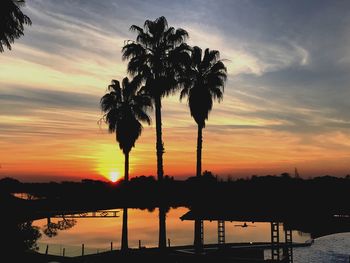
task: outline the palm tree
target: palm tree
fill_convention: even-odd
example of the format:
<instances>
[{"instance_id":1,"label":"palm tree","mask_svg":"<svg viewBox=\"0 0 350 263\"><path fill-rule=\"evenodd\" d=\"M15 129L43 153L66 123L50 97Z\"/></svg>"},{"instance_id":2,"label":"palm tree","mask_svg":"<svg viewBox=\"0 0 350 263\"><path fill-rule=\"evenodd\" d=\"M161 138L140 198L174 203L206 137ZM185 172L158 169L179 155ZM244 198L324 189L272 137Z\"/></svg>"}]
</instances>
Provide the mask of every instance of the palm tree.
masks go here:
<instances>
[{"instance_id":1,"label":"palm tree","mask_svg":"<svg viewBox=\"0 0 350 263\"><path fill-rule=\"evenodd\" d=\"M25 5L25 0L1 0L0 5L0 52L4 52L4 46L11 50L11 44L14 43L14 40L25 34L23 32L24 29L23 24L31 25L31 21L29 17L22 13L21 9L19 9Z\"/></svg>"},{"instance_id":2,"label":"palm tree","mask_svg":"<svg viewBox=\"0 0 350 263\"><path fill-rule=\"evenodd\" d=\"M157 179L162 180L164 175L163 166L163 159L164 147L162 139L161 102L161 98L170 94L178 87L177 79L183 67L182 59L186 58L186 53L188 46L184 43L188 36L187 32L180 28L176 29L169 26L165 17L160 17L153 21L149 20L145 21L143 28L135 25L130 26L130 30L137 33L136 41L128 41L122 50L123 54L123 59L130 59L128 65L128 71L132 76L139 75L145 82L145 87L148 93L153 98L155 107L156 131Z\"/></svg>"},{"instance_id":3,"label":"palm tree","mask_svg":"<svg viewBox=\"0 0 350 263\"><path fill-rule=\"evenodd\" d=\"M145 21L143 28L135 25L130 26L130 30L137 33L136 41L128 41L122 50L123 54L123 59L129 59L128 68L128 72L133 76L137 75L145 81L145 89L149 95L153 98L155 108L156 130L156 145L157 167L157 177L159 181L162 181L164 173L163 168L163 160L164 146L162 138L161 98L175 91L178 86L178 80L184 68L184 60L188 58L187 53L189 47L184 43L188 37L188 33L184 30L180 28L169 27L166 18L162 16L153 21L149 20ZM166 225L165 221L166 215L164 208L159 207L159 248L164 249L166 246Z\"/></svg>"},{"instance_id":4,"label":"palm tree","mask_svg":"<svg viewBox=\"0 0 350 263\"><path fill-rule=\"evenodd\" d=\"M126 183L129 179L129 154L136 141L141 134L143 126L142 126L141 122L151 123L151 120L147 112L152 106L151 98L145 94L142 90L139 90L140 81L136 78L131 81L127 78L124 78L122 82L122 89L118 80L112 80L112 84L107 87L109 92L102 97L100 103L102 111L105 113L103 118L107 124L111 133L116 132L116 140L118 141L120 149L122 150L125 157L125 167L124 180ZM123 213L122 239L121 250L125 252L128 248L127 219L127 208L124 208Z\"/></svg>"},{"instance_id":5,"label":"palm tree","mask_svg":"<svg viewBox=\"0 0 350 263\"><path fill-rule=\"evenodd\" d=\"M208 118L209 114L212 109L213 104L213 100L221 101L223 97L224 85L227 78L227 70L222 60L221 61L219 51L206 49L202 58L202 49L196 46L192 48L191 57L191 62L189 67L187 67L187 73L185 77L182 81L183 88L180 94L180 100L187 96L191 115L196 122L198 127L197 144L197 153L196 176L200 178L202 167L202 131L205 126L205 122ZM195 237L194 244L197 249L200 249L202 243L200 238L203 224L200 220L195 220Z\"/></svg>"}]
</instances>

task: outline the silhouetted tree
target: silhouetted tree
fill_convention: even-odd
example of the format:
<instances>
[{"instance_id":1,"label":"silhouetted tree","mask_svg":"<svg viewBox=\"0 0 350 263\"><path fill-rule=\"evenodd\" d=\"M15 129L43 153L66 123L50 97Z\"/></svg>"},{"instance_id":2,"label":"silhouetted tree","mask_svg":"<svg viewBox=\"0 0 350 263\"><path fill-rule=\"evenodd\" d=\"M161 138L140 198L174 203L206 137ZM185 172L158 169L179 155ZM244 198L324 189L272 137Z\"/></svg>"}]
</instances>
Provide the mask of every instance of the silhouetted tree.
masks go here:
<instances>
[{"instance_id":1,"label":"silhouetted tree","mask_svg":"<svg viewBox=\"0 0 350 263\"><path fill-rule=\"evenodd\" d=\"M16 222L8 218L4 218L5 222L1 220L2 230L2 234L3 236L0 240L1 254L0 258L2 259L9 258L5 256L10 256L11 259L13 259L21 256L23 252L30 250L38 250L37 240L41 237L40 231L38 227L32 225L32 221L21 223ZM15 259L11 262L17 262Z\"/></svg>"},{"instance_id":2,"label":"silhouetted tree","mask_svg":"<svg viewBox=\"0 0 350 263\"><path fill-rule=\"evenodd\" d=\"M0 3L0 52L4 52L4 46L11 50L11 44L14 43L14 40L25 34L23 32L24 30L24 24L31 25L31 21L29 17L22 13L21 9L25 4L25 0L1 0Z\"/></svg>"},{"instance_id":3,"label":"silhouetted tree","mask_svg":"<svg viewBox=\"0 0 350 263\"><path fill-rule=\"evenodd\" d=\"M221 61L219 51L206 49L202 59L202 49L196 46L194 46L191 55L191 63L187 70L186 78L182 79L183 88L180 95L180 100L187 96L191 115L198 125L197 148L197 158L196 175L201 176L202 139L202 130L205 126L205 121L208 119L209 113L212 109L213 104L213 100L221 101L223 97L223 91L225 82L227 78L227 71L222 59Z\"/></svg>"},{"instance_id":4,"label":"silhouetted tree","mask_svg":"<svg viewBox=\"0 0 350 263\"><path fill-rule=\"evenodd\" d=\"M130 30L137 33L136 41L128 41L122 50L123 54L123 59L129 59L128 68L128 72L133 76L137 75L142 77L145 82L145 90L150 94L154 101L155 108L156 130L157 175L159 180L163 179L163 159L164 147L162 139L161 102L161 98L170 94L177 86L177 77L181 71L182 59L186 58L185 54L189 47L183 42L188 38L188 33L181 28L177 29L169 27L165 17L160 17L153 21L149 20L145 21L143 28L135 25L130 26Z\"/></svg>"},{"instance_id":5,"label":"silhouetted tree","mask_svg":"<svg viewBox=\"0 0 350 263\"><path fill-rule=\"evenodd\" d=\"M189 47L184 43L188 37L188 33L184 30L180 28L169 27L166 18L162 16L153 21L149 20L145 21L143 28L135 25L131 26L130 30L137 33L136 41L128 41L122 50L123 54L123 59L129 59L128 68L128 72L132 75L140 76L145 82L145 90L153 98L155 107L156 131L157 179L162 180L164 175L163 166L163 160L164 146L162 138L161 98L170 94L178 87L178 81L179 77L183 71L183 59L187 58L186 53ZM164 209L159 208L159 248L166 248L166 229Z\"/></svg>"},{"instance_id":6,"label":"silhouetted tree","mask_svg":"<svg viewBox=\"0 0 350 263\"><path fill-rule=\"evenodd\" d=\"M221 101L223 97L223 90L227 75L227 71L225 66L220 57L219 51L206 49L202 58L202 49L196 46L192 48L190 64L187 68L186 74L182 81L183 88L180 94L180 100L187 96L191 115L198 125L197 146L197 153L196 176L201 177L202 161L202 131L205 126L205 121L208 119L209 113L212 109L213 104L213 100ZM194 244L197 251L201 249L202 245L201 238L200 239L203 223L199 220L195 220Z\"/></svg>"},{"instance_id":7,"label":"silhouetted tree","mask_svg":"<svg viewBox=\"0 0 350 263\"><path fill-rule=\"evenodd\" d=\"M151 98L143 92L143 90L139 88L140 82L138 78L134 78L131 82L128 78L124 78L122 82L122 89L118 80L112 80L112 84L107 87L109 92L102 97L100 102L102 110L105 114L104 119L108 126L111 133L116 132L116 139L125 156L125 168L124 179L127 183L129 179L129 154L136 141L141 134L143 126L142 126L141 122L151 123L151 120L147 112L152 106ZM124 208L123 213L122 242L121 249L124 250L128 249L127 226L127 208Z\"/></svg>"}]
</instances>

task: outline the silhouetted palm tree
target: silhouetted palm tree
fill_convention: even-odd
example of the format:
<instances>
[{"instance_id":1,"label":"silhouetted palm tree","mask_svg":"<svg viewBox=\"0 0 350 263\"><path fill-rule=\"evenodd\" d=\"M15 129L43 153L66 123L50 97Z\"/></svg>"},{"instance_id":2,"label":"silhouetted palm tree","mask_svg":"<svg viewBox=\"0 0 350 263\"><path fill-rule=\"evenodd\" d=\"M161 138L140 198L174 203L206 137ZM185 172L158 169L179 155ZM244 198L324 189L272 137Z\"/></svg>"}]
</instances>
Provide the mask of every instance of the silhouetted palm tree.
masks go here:
<instances>
[{"instance_id":1,"label":"silhouetted palm tree","mask_svg":"<svg viewBox=\"0 0 350 263\"><path fill-rule=\"evenodd\" d=\"M140 76L145 82L145 90L153 98L155 107L156 131L157 179L162 180L164 175L163 166L163 160L164 146L162 138L161 98L170 94L178 87L178 79L181 72L183 72L183 59L187 59L188 46L184 43L188 37L188 33L184 30L180 28L176 29L169 26L165 17L160 17L153 21L149 20L145 21L143 28L135 25L131 26L130 30L137 33L136 41L128 41L122 50L123 54L123 59L130 59L128 65L128 72L134 76ZM159 207L159 248L166 248L166 237L165 208Z\"/></svg>"},{"instance_id":2,"label":"silhouetted palm tree","mask_svg":"<svg viewBox=\"0 0 350 263\"><path fill-rule=\"evenodd\" d=\"M11 51L11 44L15 42L13 41L18 38L24 34L23 31L24 29L23 24L31 25L31 21L29 17L22 13L20 8L24 6L25 2L24 0L1 0L0 3L0 52L4 52L4 45Z\"/></svg>"},{"instance_id":3,"label":"silhouetted palm tree","mask_svg":"<svg viewBox=\"0 0 350 263\"><path fill-rule=\"evenodd\" d=\"M104 113L104 119L108 126L111 133L116 132L116 139L125 156L125 168L124 179L127 183L129 179L129 154L136 141L141 134L143 128L141 122L151 123L151 120L147 112L152 106L151 98L142 91L138 89L140 84L139 79L135 78L130 82L128 78L124 78L122 82L122 89L118 80L112 80L112 84L107 87L109 92L102 97L100 103L102 110ZM128 249L127 218L127 208L124 208L123 213L122 240L121 249L124 251Z\"/></svg>"},{"instance_id":4,"label":"silhouetted palm tree","mask_svg":"<svg viewBox=\"0 0 350 263\"><path fill-rule=\"evenodd\" d=\"M201 173L202 165L201 161L202 157L202 131L205 126L205 121L208 119L209 113L212 109L213 104L213 100L221 101L223 97L223 91L225 82L227 78L227 70L222 60L221 61L219 51L206 49L202 58L202 49L196 46L192 48L191 57L191 64L187 69L187 73L184 79L182 79L183 88L180 94L180 100L187 96L191 115L198 125L197 146L197 153L196 176L200 177ZM194 244L196 249L200 249L202 244L200 239L203 223L199 220L195 220L195 237Z\"/></svg>"},{"instance_id":5,"label":"silhouetted palm tree","mask_svg":"<svg viewBox=\"0 0 350 263\"><path fill-rule=\"evenodd\" d=\"M222 60L221 61L219 51L206 49L202 59L202 51L200 47L194 46L191 55L191 64L186 75L185 79L183 79L183 88L180 94L180 100L187 96L191 115L198 125L197 148L197 158L196 175L201 177L201 166L202 144L202 131L205 126L205 121L208 119L209 113L212 109L213 104L213 100L221 101L223 97L224 84L227 78L227 70Z\"/></svg>"},{"instance_id":6,"label":"silhouetted palm tree","mask_svg":"<svg viewBox=\"0 0 350 263\"><path fill-rule=\"evenodd\" d=\"M136 41L128 41L122 50L123 54L123 59L130 59L128 66L128 72L133 76L137 75L142 77L145 82L145 88L154 100L155 108L156 130L157 173L158 180L163 179L163 159L164 147L162 139L161 104L161 98L170 94L177 86L177 78L182 67L182 59L186 58L185 54L189 47L184 43L188 36L187 32L181 28L177 29L169 27L165 17L160 17L153 21L149 20L145 21L143 28L135 25L131 26L130 30L137 33Z\"/></svg>"}]
</instances>

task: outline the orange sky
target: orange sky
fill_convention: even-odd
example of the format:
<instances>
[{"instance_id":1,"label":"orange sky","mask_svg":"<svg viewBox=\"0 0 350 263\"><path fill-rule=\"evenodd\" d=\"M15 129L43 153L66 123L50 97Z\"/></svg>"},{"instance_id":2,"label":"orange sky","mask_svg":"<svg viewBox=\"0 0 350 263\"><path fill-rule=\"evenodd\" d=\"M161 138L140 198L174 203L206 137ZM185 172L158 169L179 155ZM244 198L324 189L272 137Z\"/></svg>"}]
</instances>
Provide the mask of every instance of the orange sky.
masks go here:
<instances>
[{"instance_id":1,"label":"orange sky","mask_svg":"<svg viewBox=\"0 0 350 263\"><path fill-rule=\"evenodd\" d=\"M292 40L289 31L280 29L278 38L266 29L276 26L266 13L261 14L260 30L266 30L264 39L259 39L259 28L243 29L248 27L248 20L235 21L236 27L224 29L219 23L204 23L203 16L209 15L203 11L194 16L182 17L180 12L164 12L170 24L188 30L190 35L189 43L220 50L227 66L229 75L223 103L215 104L204 131L203 160L203 170L210 170L222 176L244 177L252 175L279 174L286 171L293 174L295 166L304 177L329 174L341 176L350 173L350 139L348 128L350 124L347 81L350 60L342 45L316 30L312 34L300 34ZM125 40L135 38L128 28L131 24L140 24L151 15L149 10L131 11L126 4L120 8L129 14L127 18L107 12L104 17L98 15L98 8L117 8L112 4L108 7L108 0L102 7L74 5L68 9L50 2L42 3L33 1L28 3L24 11L33 19L33 25L25 30L25 36L14 43L13 50L0 53L0 177L10 176L23 180L65 180L86 178L97 179L109 178L112 172L122 175L124 158L115 141L115 135L108 134L105 126L99 127L97 122L101 116L98 103L111 79L122 79L126 74L126 63L122 62L120 50ZM182 178L194 174L197 129L185 102L179 103L179 94L175 95L163 101L164 167L165 174ZM152 127L146 127L131 154L131 176L156 174L155 131L153 122ZM319 46L325 43L335 46L325 57L309 42L316 39ZM326 70L320 66L323 61L333 63L333 71ZM286 23L293 23L286 18ZM346 33L336 32L342 36Z\"/></svg>"}]
</instances>

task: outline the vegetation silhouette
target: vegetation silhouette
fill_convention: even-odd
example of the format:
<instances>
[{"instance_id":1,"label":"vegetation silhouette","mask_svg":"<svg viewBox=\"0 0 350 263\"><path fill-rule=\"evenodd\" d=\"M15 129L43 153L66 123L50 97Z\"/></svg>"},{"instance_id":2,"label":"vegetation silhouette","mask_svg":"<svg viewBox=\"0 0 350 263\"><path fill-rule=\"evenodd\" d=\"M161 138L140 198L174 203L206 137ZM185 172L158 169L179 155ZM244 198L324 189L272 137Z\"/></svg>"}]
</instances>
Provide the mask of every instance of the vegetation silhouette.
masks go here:
<instances>
[{"instance_id":1,"label":"vegetation silhouette","mask_svg":"<svg viewBox=\"0 0 350 263\"><path fill-rule=\"evenodd\" d=\"M118 80L112 80L112 84L107 87L109 92L102 97L100 102L102 110L105 114L103 118L108 125L110 132L115 132L119 146L122 150L125 157L125 164L124 181L128 183L129 177L129 154L136 141L141 134L143 128L141 122L145 122L150 126L151 120L147 112L152 108L151 98L144 92L144 89L138 89L141 84L141 79L136 77L131 82L127 77L122 80L122 89ZM121 246L122 251L126 251L128 248L128 242L127 217L128 210L124 207L123 212L122 241Z\"/></svg>"},{"instance_id":2,"label":"vegetation silhouette","mask_svg":"<svg viewBox=\"0 0 350 263\"><path fill-rule=\"evenodd\" d=\"M43 231L43 232L46 236L51 237L57 236L58 232L59 231L66 230L71 228L76 225L77 221L74 219L68 219L64 217L64 214L62 217L62 220L58 220L56 223L52 222L50 218L47 218L47 223L44 228Z\"/></svg>"},{"instance_id":3,"label":"vegetation silhouette","mask_svg":"<svg viewBox=\"0 0 350 263\"><path fill-rule=\"evenodd\" d=\"M101 181L87 180L80 182L42 183L24 183L14 180L4 179L0 180L1 208L10 213L17 221L21 219L27 221L38 217L47 218L44 213L38 214L38 211L78 211L128 207L146 209L153 209L160 206L174 207L183 206L191 208L209 209L214 208L245 214L280 215L294 217L300 215L306 216L313 215L350 215L350 208L348 200L348 195L350 188L350 179L326 176L309 179L270 175L264 176L254 176L246 179L224 180L219 178L207 171L203 177L192 177L182 181L165 177L161 184L151 176L143 176L131 178L127 184L122 181L116 184ZM25 200L13 197L10 193L30 193L37 198L31 200Z\"/></svg>"},{"instance_id":4,"label":"vegetation silhouette","mask_svg":"<svg viewBox=\"0 0 350 263\"><path fill-rule=\"evenodd\" d=\"M32 221L22 221L14 220L13 215L14 211L10 211L2 210L3 211L2 215L0 219L2 237L0 240L0 245L1 249L0 260L6 259L6 262L10 258L12 262L17 262L17 260L23 258L25 253L28 251L37 251L38 247L37 242L41 235L39 228L32 225ZM12 198L7 197L1 192L1 203L2 208L7 203L11 203Z\"/></svg>"},{"instance_id":5,"label":"vegetation silhouette","mask_svg":"<svg viewBox=\"0 0 350 263\"><path fill-rule=\"evenodd\" d=\"M2 233L3 237L2 237L0 242L1 250L1 259L11 259L11 262L17 262L16 260L24 257L23 255L29 251L37 251L39 248L37 242L41 236L41 234L38 227L33 226L31 221L26 222L22 223L12 222L8 221L6 225L3 225Z\"/></svg>"},{"instance_id":6,"label":"vegetation silhouette","mask_svg":"<svg viewBox=\"0 0 350 263\"><path fill-rule=\"evenodd\" d=\"M13 44L15 39L17 39L23 35L24 35L24 25L31 25L32 23L29 17L22 13L21 9L25 4L25 0L1 0L0 3L0 52L4 52L4 46L10 50L11 50L11 44Z\"/></svg>"},{"instance_id":7,"label":"vegetation silhouette","mask_svg":"<svg viewBox=\"0 0 350 263\"><path fill-rule=\"evenodd\" d=\"M284 172L281 176L270 175L264 176L254 176L244 179L232 179L226 180L220 179L209 171L205 171L201 177L194 176L182 182L166 176L161 183L151 176L143 176L131 178L127 183L121 181L116 184L106 182L90 180L84 180L80 182L44 183L24 183L8 178L0 179L0 209L7 212L7 216L1 218L4 226L10 223L20 224L39 218L46 218L51 214L60 214L60 211L93 211L102 209L131 207L151 210L157 207L172 207L185 206L191 209L192 214L198 213L207 216L200 219L207 220L217 220L218 214L223 220L233 218L244 222L274 220L281 221L289 229L311 233L312 238L334 233L350 231L350 209L348 199L348 195L350 188L350 179L346 177L342 178L328 176L318 177L311 179L295 178ZM29 200L25 200L14 197L12 193L28 193L36 198ZM4 229L6 236L13 232L13 228ZM148 256L139 254L141 260ZM127 256L125 262L131 262ZM157 258L154 253L151 258ZM132 258L132 254L127 254ZM167 262L168 258L163 258Z\"/></svg>"},{"instance_id":8,"label":"vegetation silhouette","mask_svg":"<svg viewBox=\"0 0 350 263\"><path fill-rule=\"evenodd\" d=\"M183 88L180 94L180 100L187 96L191 115L196 122L198 127L197 140L197 151L196 176L201 176L202 170L202 131L205 126L205 122L208 118L213 106L213 100L221 101L223 97L223 91L225 82L227 78L227 70L222 60L220 60L220 55L219 51L206 49L204 52L204 56L202 56L202 49L197 46L191 48L190 63L186 68L186 73L182 82ZM201 233L203 230L203 223L199 220L195 220L194 235L194 244L197 250L201 250Z\"/></svg>"},{"instance_id":9,"label":"vegetation silhouette","mask_svg":"<svg viewBox=\"0 0 350 263\"><path fill-rule=\"evenodd\" d=\"M129 59L127 70L130 74L141 78L145 83L144 90L152 97L155 108L156 134L157 176L158 180L162 180L164 176L163 163L164 143L163 145L162 134L161 101L162 97L167 96L179 88L178 82L180 77L183 73L187 52L189 48L185 42L188 37L188 32L180 28L169 27L166 18L162 16L154 20L146 20L142 28L135 25L130 26L130 30L137 33L136 41L129 40L122 49L123 59ZM164 208L159 208L159 248L166 248L166 229Z\"/></svg>"}]
</instances>

